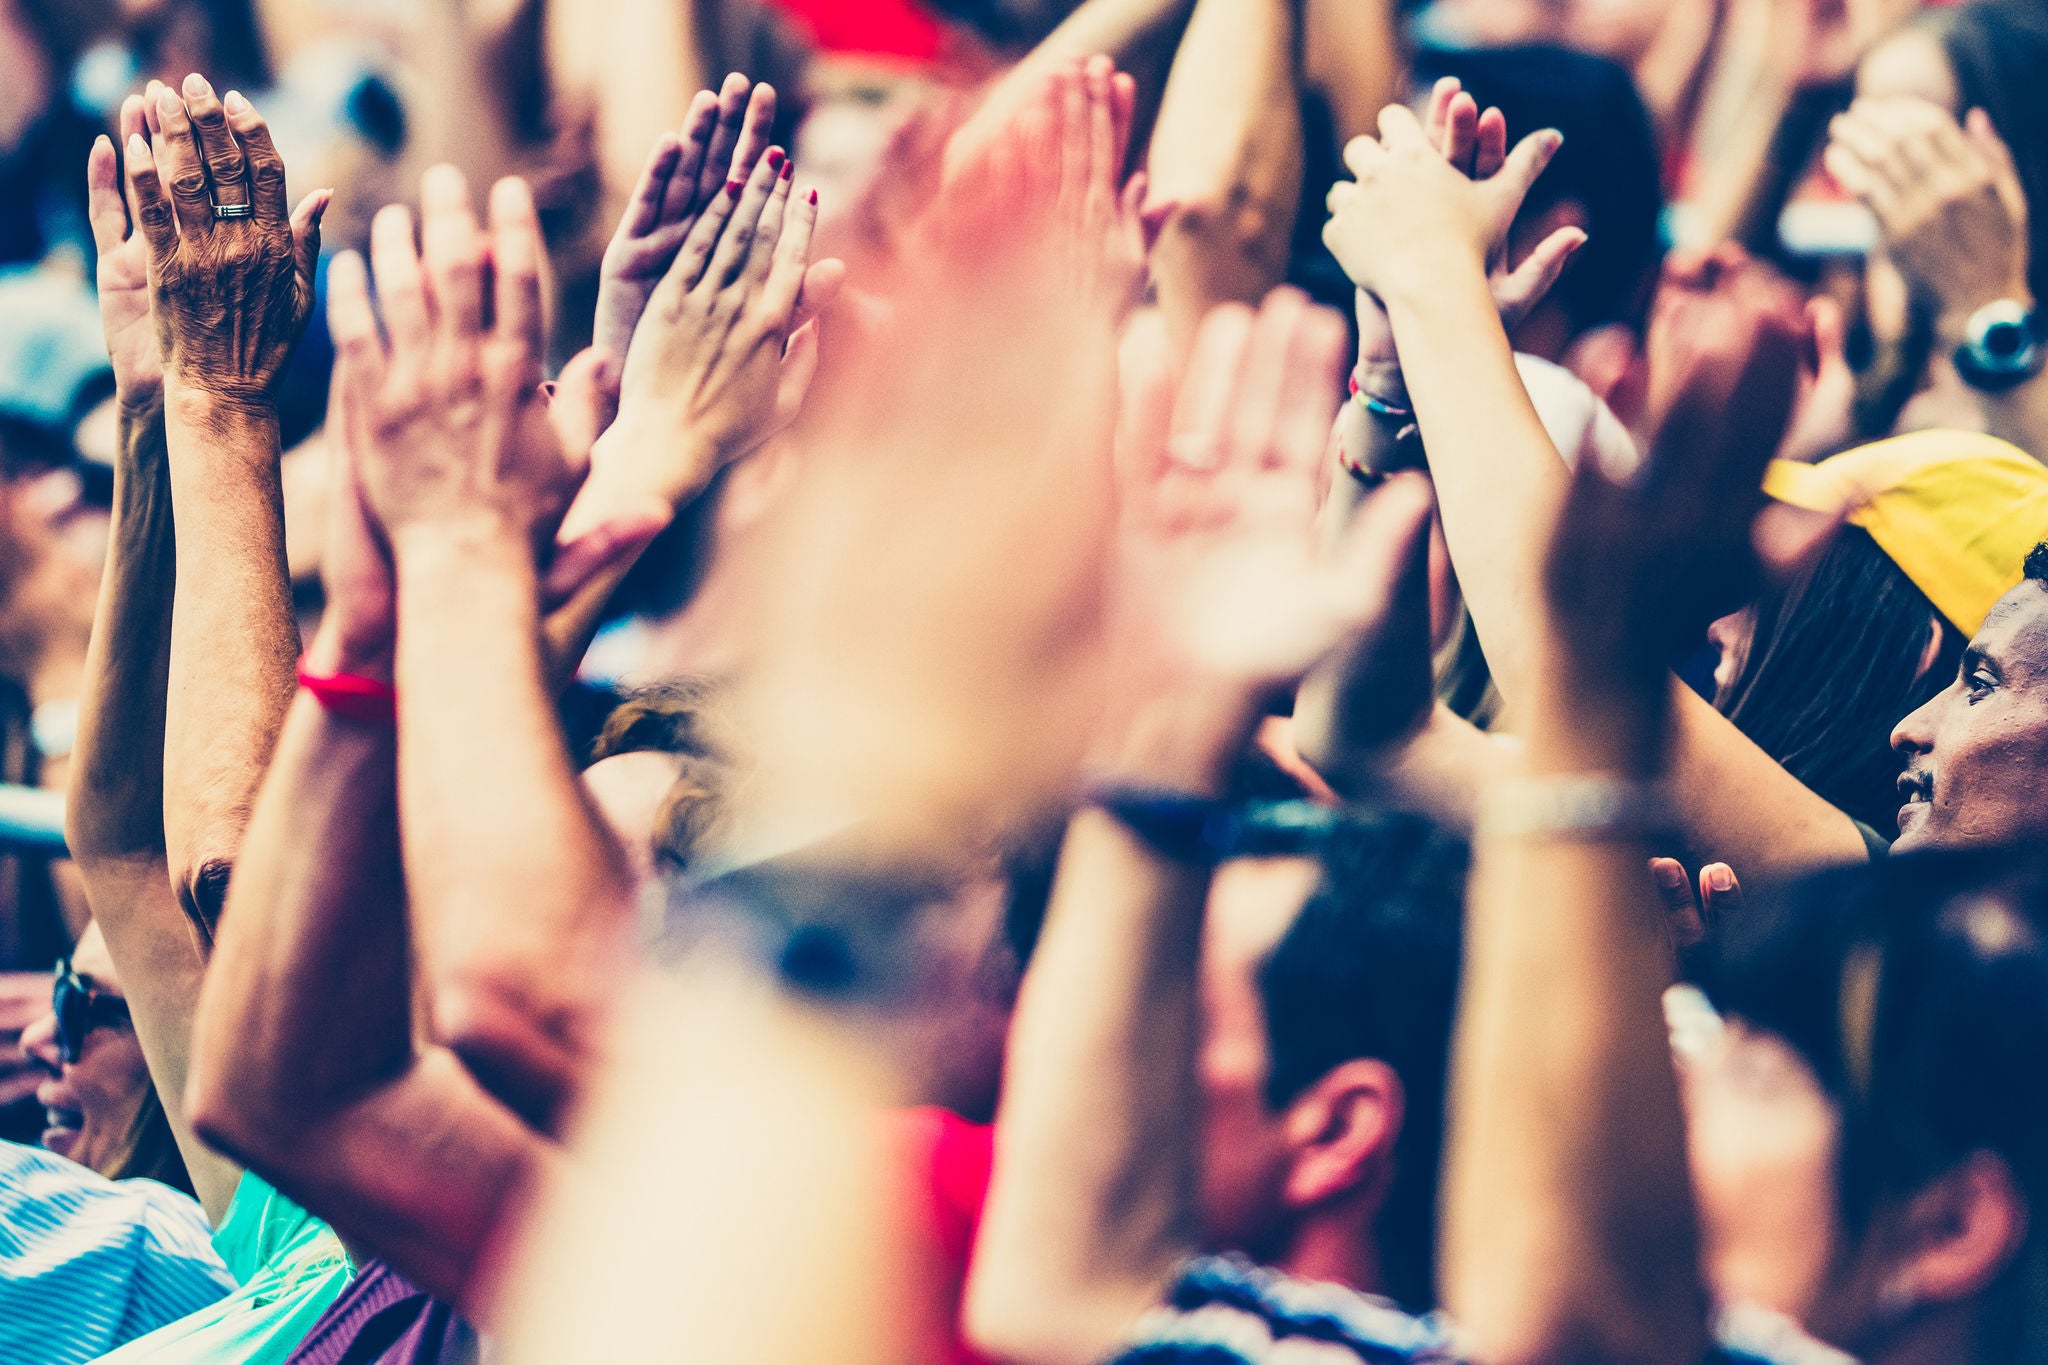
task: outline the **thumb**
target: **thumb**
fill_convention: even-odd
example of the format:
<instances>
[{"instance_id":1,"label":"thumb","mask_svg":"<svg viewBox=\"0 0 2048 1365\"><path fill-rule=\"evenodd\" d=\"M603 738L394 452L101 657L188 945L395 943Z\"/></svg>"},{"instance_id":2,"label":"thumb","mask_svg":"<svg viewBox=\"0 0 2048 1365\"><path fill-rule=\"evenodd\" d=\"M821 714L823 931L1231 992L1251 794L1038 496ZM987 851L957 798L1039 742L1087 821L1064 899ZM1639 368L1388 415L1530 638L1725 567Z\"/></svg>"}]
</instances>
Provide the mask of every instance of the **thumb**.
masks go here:
<instances>
[{"instance_id":1,"label":"thumb","mask_svg":"<svg viewBox=\"0 0 2048 1365\"><path fill-rule=\"evenodd\" d=\"M1707 928L1717 929L1742 913L1745 899L1739 881L1731 867L1725 863L1713 863L1702 868L1700 875L1701 897Z\"/></svg>"},{"instance_id":2,"label":"thumb","mask_svg":"<svg viewBox=\"0 0 2048 1365\"><path fill-rule=\"evenodd\" d=\"M1707 935L1707 926L1699 904L1695 901L1692 883L1683 865L1673 858L1657 857L1650 860L1649 869L1666 914L1666 925L1677 949L1688 949L1704 941Z\"/></svg>"},{"instance_id":3,"label":"thumb","mask_svg":"<svg viewBox=\"0 0 2048 1365\"><path fill-rule=\"evenodd\" d=\"M828 258L809 265L800 286L793 316L798 327L828 312L839 295L847 277L846 263L836 258Z\"/></svg>"},{"instance_id":4,"label":"thumb","mask_svg":"<svg viewBox=\"0 0 2048 1365\"><path fill-rule=\"evenodd\" d=\"M819 326L814 317L800 325L789 337L781 363L776 402L776 424L778 429L794 422L815 379L820 364Z\"/></svg>"},{"instance_id":5,"label":"thumb","mask_svg":"<svg viewBox=\"0 0 2048 1365\"><path fill-rule=\"evenodd\" d=\"M1520 141L1509 154L1499 174L1484 182L1501 200L1501 216L1509 219L1526 198L1534 184L1554 158L1564 141L1563 134L1553 129L1543 129L1531 134Z\"/></svg>"},{"instance_id":6,"label":"thumb","mask_svg":"<svg viewBox=\"0 0 2048 1365\"><path fill-rule=\"evenodd\" d=\"M617 399L616 364L607 351L592 346L580 352L567 363L555 380L547 416L560 442L565 457L575 469L586 467L591 449L616 414Z\"/></svg>"},{"instance_id":7,"label":"thumb","mask_svg":"<svg viewBox=\"0 0 2048 1365\"><path fill-rule=\"evenodd\" d=\"M1529 314L1552 289L1576 253L1588 240L1587 233L1576 227L1565 227L1557 230L1544 239L1517 268L1502 280L1496 290L1496 302L1505 324L1511 327Z\"/></svg>"},{"instance_id":8,"label":"thumb","mask_svg":"<svg viewBox=\"0 0 2048 1365\"><path fill-rule=\"evenodd\" d=\"M333 197L333 189L320 189L306 196L291 214L290 225L293 235L295 268L300 280L310 293L320 256L321 242L321 223Z\"/></svg>"},{"instance_id":9,"label":"thumb","mask_svg":"<svg viewBox=\"0 0 2048 1365\"><path fill-rule=\"evenodd\" d=\"M648 500L612 513L601 522L567 541L558 541L541 587L543 611L551 611L576 597L592 583L630 566L672 519L671 508L657 500Z\"/></svg>"}]
</instances>

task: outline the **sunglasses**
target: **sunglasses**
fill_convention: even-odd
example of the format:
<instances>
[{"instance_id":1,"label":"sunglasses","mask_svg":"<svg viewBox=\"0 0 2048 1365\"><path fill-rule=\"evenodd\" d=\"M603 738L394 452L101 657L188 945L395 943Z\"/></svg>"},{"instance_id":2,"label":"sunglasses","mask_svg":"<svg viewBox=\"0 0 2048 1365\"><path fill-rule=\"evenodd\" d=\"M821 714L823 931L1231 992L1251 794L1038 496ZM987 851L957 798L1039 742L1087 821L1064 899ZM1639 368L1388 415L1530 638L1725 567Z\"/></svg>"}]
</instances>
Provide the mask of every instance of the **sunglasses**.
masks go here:
<instances>
[{"instance_id":1,"label":"sunglasses","mask_svg":"<svg viewBox=\"0 0 2048 1365\"><path fill-rule=\"evenodd\" d=\"M131 1021L128 1003L122 997L102 992L90 979L77 973L67 958L56 965L53 994L53 1008L56 1020L55 1040L61 1060L68 1065L78 1061L88 1035L95 1029L105 1027L128 1027Z\"/></svg>"}]
</instances>

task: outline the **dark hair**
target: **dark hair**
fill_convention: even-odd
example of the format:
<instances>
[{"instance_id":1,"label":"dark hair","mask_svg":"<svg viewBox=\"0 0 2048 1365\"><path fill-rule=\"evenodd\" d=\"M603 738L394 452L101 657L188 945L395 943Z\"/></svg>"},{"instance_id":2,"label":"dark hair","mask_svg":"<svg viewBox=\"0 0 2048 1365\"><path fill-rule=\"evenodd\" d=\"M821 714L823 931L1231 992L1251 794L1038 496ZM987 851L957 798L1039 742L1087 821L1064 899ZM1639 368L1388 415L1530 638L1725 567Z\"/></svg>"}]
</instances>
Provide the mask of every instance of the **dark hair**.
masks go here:
<instances>
[{"instance_id":1,"label":"dark hair","mask_svg":"<svg viewBox=\"0 0 2048 1365\"><path fill-rule=\"evenodd\" d=\"M2048 1092L2040 1083L2048 1065L2048 868L2037 853L1975 849L1921 853L1824 873L1756 902L1707 962L1701 982L1720 1011L1782 1039L1800 1054L1842 1115L1836 1198L1848 1237L1860 1238L1878 1215L1980 1152L2000 1157L2030 1206L2028 1239L1988 1293L1986 1359L2048 1362Z\"/></svg>"},{"instance_id":2,"label":"dark hair","mask_svg":"<svg viewBox=\"0 0 2048 1365\"><path fill-rule=\"evenodd\" d=\"M2029 552L2024 561L2023 570L2024 580L2038 582L2048 586L2048 541L2038 544Z\"/></svg>"},{"instance_id":3,"label":"dark hair","mask_svg":"<svg viewBox=\"0 0 2048 1365\"><path fill-rule=\"evenodd\" d=\"M2011 151L2029 208L2029 281L2038 299L2048 287L2048 79L2048 10L2037 0L1974 0L1951 11L1940 23L1940 35L1965 108L1983 107Z\"/></svg>"},{"instance_id":4,"label":"dark hair","mask_svg":"<svg viewBox=\"0 0 2048 1365\"><path fill-rule=\"evenodd\" d=\"M1329 838L1320 857L1324 874L1317 890L1258 973L1271 1053L1267 1100L1274 1109L1285 1106L1337 1065L1363 1056L1385 1061L1400 1078L1405 1098L1403 1123L1395 1144L1395 1181L1374 1230L1388 1296L1417 1311L1435 1307L1436 1210L1448 1061L1460 961L1467 846L1416 816L1386 816L1348 822Z\"/></svg>"},{"instance_id":5,"label":"dark hair","mask_svg":"<svg viewBox=\"0 0 2048 1365\"><path fill-rule=\"evenodd\" d=\"M628 753L649 752L668 755L677 762L677 777L657 813L652 839L657 865L675 872L691 868L726 808L734 775L738 747L720 702L721 686L708 679L679 678L624 694L603 721L589 747L588 764Z\"/></svg>"},{"instance_id":6,"label":"dark hair","mask_svg":"<svg viewBox=\"0 0 2048 1365\"><path fill-rule=\"evenodd\" d=\"M1716 699L1717 709L1794 776L1839 809L1890 837L1896 833L1898 763L1888 739L1899 720L1917 710L1952 679L1967 641L1864 530L1845 526L1810 570L1759 600L1751 643L1735 675ZM1942 636L1933 666L1920 669L1931 622Z\"/></svg>"},{"instance_id":7,"label":"dark hair","mask_svg":"<svg viewBox=\"0 0 2048 1365\"><path fill-rule=\"evenodd\" d=\"M1522 222L1534 222L1559 204L1572 203L1583 209L1588 238L1552 292L1578 332L1612 322L1643 328L1661 260L1662 171L1652 121L1626 68L1604 58L1556 47L1520 46L1482 49L1424 48L1415 55L1414 80L1425 85L1454 75L1481 105L1501 108L1513 139L1544 128L1558 129L1566 139L1519 211Z\"/></svg>"}]
</instances>

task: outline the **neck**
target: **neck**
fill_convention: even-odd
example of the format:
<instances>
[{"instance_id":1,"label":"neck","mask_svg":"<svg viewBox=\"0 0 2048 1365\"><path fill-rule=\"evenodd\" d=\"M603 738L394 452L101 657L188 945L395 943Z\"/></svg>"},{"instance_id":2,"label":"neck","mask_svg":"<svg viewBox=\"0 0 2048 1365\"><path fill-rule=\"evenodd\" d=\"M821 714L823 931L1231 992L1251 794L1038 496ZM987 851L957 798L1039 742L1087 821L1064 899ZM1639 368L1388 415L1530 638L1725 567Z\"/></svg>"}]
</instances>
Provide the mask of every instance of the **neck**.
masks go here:
<instances>
[{"instance_id":1,"label":"neck","mask_svg":"<svg viewBox=\"0 0 2048 1365\"><path fill-rule=\"evenodd\" d=\"M1369 1216L1359 1210L1340 1208L1308 1216L1274 1260L1275 1268L1298 1278L1341 1285L1369 1294L1386 1293Z\"/></svg>"}]
</instances>

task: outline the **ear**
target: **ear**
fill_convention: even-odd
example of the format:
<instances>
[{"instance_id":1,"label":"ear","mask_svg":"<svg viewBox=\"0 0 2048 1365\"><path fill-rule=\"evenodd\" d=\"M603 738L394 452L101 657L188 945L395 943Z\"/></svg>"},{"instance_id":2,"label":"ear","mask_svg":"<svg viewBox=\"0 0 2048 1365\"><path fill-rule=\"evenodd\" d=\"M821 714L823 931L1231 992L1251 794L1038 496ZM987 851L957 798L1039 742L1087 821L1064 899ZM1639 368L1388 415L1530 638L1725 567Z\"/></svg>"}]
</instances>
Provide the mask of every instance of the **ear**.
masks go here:
<instances>
[{"instance_id":1,"label":"ear","mask_svg":"<svg viewBox=\"0 0 2048 1365\"><path fill-rule=\"evenodd\" d=\"M2010 1262L2026 1238L2029 1212L2026 1201L2004 1159L1980 1150L1911 1198L1902 1215L1902 1263L1897 1274L1896 1292L1922 1303L1955 1303L1969 1299L1987 1288Z\"/></svg>"},{"instance_id":2,"label":"ear","mask_svg":"<svg viewBox=\"0 0 2048 1365\"><path fill-rule=\"evenodd\" d=\"M1291 1159L1281 1195L1289 1207L1299 1209L1328 1203L1365 1190L1383 1189L1392 1173L1393 1155L1406 1107L1403 1087L1392 1067L1377 1059L1361 1058L1343 1062L1315 1082L1290 1105L1282 1125Z\"/></svg>"}]
</instances>

